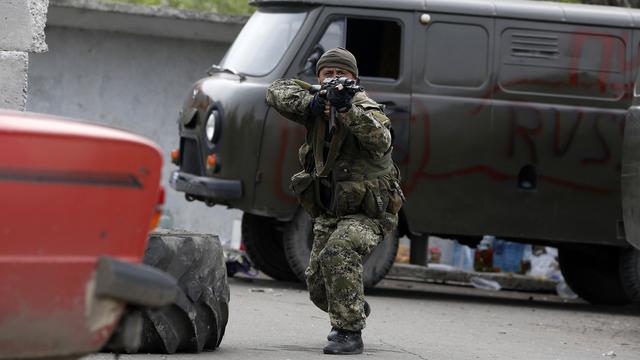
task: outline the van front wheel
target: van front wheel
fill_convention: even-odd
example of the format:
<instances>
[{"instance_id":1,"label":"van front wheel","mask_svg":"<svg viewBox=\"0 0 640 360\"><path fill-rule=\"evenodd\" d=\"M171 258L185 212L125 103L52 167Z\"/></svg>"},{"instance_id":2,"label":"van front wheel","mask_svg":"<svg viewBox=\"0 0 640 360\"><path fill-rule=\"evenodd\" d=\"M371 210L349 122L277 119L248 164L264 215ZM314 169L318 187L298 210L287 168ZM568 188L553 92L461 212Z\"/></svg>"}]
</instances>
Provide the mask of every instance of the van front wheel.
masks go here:
<instances>
[{"instance_id":1,"label":"van front wheel","mask_svg":"<svg viewBox=\"0 0 640 360\"><path fill-rule=\"evenodd\" d=\"M242 240L249 257L257 268L267 275L277 280L286 281L297 281L298 278L290 268L285 255L282 242L282 231L278 230L276 220L271 218L245 213L244 212L242 220Z\"/></svg>"},{"instance_id":2,"label":"van front wheel","mask_svg":"<svg viewBox=\"0 0 640 360\"><path fill-rule=\"evenodd\" d=\"M300 210L296 215L292 221L285 226L283 240L286 256L291 268L301 281L305 282L305 271L308 266L313 242L313 224L311 219L304 211ZM391 268L395 260L397 252L399 240L396 232L392 232L364 259L363 282L365 287L373 287L384 278Z\"/></svg>"}]
</instances>

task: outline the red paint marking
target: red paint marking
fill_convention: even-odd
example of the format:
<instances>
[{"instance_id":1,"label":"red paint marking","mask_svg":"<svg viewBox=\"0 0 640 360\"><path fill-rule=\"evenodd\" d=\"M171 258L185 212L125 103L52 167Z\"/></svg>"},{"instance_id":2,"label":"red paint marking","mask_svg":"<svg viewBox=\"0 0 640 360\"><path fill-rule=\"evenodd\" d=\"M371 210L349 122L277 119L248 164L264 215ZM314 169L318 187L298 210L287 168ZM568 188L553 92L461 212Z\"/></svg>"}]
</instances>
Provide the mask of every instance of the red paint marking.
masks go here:
<instances>
[{"instance_id":1,"label":"red paint marking","mask_svg":"<svg viewBox=\"0 0 640 360\"><path fill-rule=\"evenodd\" d=\"M612 68L611 60L611 56L603 56L602 61L601 67L599 75L599 89L601 94L605 94L607 91L607 82L610 75L608 71ZM603 43L603 50L602 54L610 54L614 44L612 38L607 38Z\"/></svg>"},{"instance_id":2,"label":"red paint marking","mask_svg":"<svg viewBox=\"0 0 640 360\"><path fill-rule=\"evenodd\" d=\"M500 181L517 180L518 176L505 173L497 170L488 165L477 165L451 171L444 173L430 173L426 171L431 156L430 131L431 124L428 110L419 100L415 103L423 118L424 126L423 133L424 147L421 159L416 171L412 173L404 188L405 193L409 194L413 192L416 188L420 179L441 180L446 180L456 177L466 176L476 174L484 174L494 181ZM541 176L540 180L559 186L568 188L579 191L590 192L601 194L609 194L615 191L614 189L604 188L579 183L550 176ZM542 129L541 121L536 128L532 129L524 128L523 132L519 134L529 140L532 141L528 136L532 134L538 134ZM556 136L557 142L554 149L559 150L559 138ZM577 130L577 126L574 125L573 133ZM556 131L559 131L558 123L556 123ZM417 115L413 114L411 119L415 119ZM578 123L582 120L582 116L579 116ZM559 122L559 118L556 114L556 121ZM569 148L568 147L571 141L565 147Z\"/></svg>"},{"instance_id":3,"label":"red paint marking","mask_svg":"<svg viewBox=\"0 0 640 360\"><path fill-rule=\"evenodd\" d=\"M575 190L589 192L604 194L609 194L615 191L613 189L603 188L578 183L562 179L549 176L541 176L541 179L554 184L557 185L574 189Z\"/></svg>"},{"instance_id":4,"label":"red paint marking","mask_svg":"<svg viewBox=\"0 0 640 360\"><path fill-rule=\"evenodd\" d=\"M286 123L281 127L280 143L276 165L275 177L274 184L274 192L278 198L287 203L293 204L297 202L296 198L284 192L282 188L285 156L286 156L289 139L289 129Z\"/></svg>"},{"instance_id":5,"label":"red paint marking","mask_svg":"<svg viewBox=\"0 0 640 360\"><path fill-rule=\"evenodd\" d=\"M521 137L529 149L530 155L530 163L537 164L537 151L536 146L531 137L542 132L543 127L541 111L538 109L531 107L527 107L523 106L522 109L531 110L535 112L535 118L537 125L533 128L524 127L518 124L518 117L513 106L509 108L510 115L509 119L510 121L511 131L509 145L507 152L507 157L510 158L514 156L515 152L515 141L516 137Z\"/></svg>"},{"instance_id":6,"label":"red paint marking","mask_svg":"<svg viewBox=\"0 0 640 360\"><path fill-rule=\"evenodd\" d=\"M424 106L420 101L416 101L416 106L419 107L423 117L424 127L423 133L424 145L423 151L419 165L414 173L410 176L410 180L405 184L403 191L407 194L412 193L417 185L419 179L422 175L428 164L430 156L430 122L428 110ZM416 121L417 117L416 115L412 115L412 121Z\"/></svg>"},{"instance_id":7,"label":"red paint marking","mask_svg":"<svg viewBox=\"0 0 640 360\"><path fill-rule=\"evenodd\" d=\"M496 84L493 88L489 90L481 97L484 101L469 113L475 115L481 111L488 104L494 93L500 90L500 86L509 87L524 84L554 88L570 86L575 87L580 86L579 77L580 56L584 47L586 40L594 38L599 39L603 46L603 48L600 54L602 62L598 71L598 84L592 84L583 83L582 87L586 88L598 85L599 93L606 93L607 88L615 90L622 90L624 93L622 99L630 99L634 96L632 91L635 84L635 79L631 79L630 83L625 82L621 83L614 82L608 83L609 73L612 67L611 53L615 43L616 34L600 32L594 32L589 29L578 29L572 38L572 44L570 51L572 60L570 66L571 70L569 74L568 82L562 81L531 80L525 79L510 81L506 83ZM621 67L620 72L634 72L640 65L640 52L628 61L625 50L629 45L634 46L629 43L630 33L627 30L620 35L625 46L617 46L618 56L618 62Z\"/></svg>"},{"instance_id":8,"label":"red paint marking","mask_svg":"<svg viewBox=\"0 0 640 360\"><path fill-rule=\"evenodd\" d=\"M569 84L574 87L578 87L579 83L578 75L580 56L587 34L581 33L575 35L573 39L573 45L571 49L571 59L572 57L571 66L571 72L569 78Z\"/></svg>"},{"instance_id":9,"label":"red paint marking","mask_svg":"<svg viewBox=\"0 0 640 360\"><path fill-rule=\"evenodd\" d=\"M584 164L606 164L611 158L611 151L608 144L601 131L599 127L599 123L601 119L601 116L595 120L594 125L594 130L595 134L601 145L603 154L600 158L585 158L581 161L583 165Z\"/></svg>"},{"instance_id":10,"label":"red paint marking","mask_svg":"<svg viewBox=\"0 0 640 360\"><path fill-rule=\"evenodd\" d=\"M554 155L561 157L567 152L573 142L574 138L581 123L584 117L584 113L582 110L578 110L578 117L575 122L570 131L569 137L564 147L559 143L561 142L560 135L561 131L560 124L560 112L556 109L554 109L555 114L554 139Z\"/></svg>"}]
</instances>

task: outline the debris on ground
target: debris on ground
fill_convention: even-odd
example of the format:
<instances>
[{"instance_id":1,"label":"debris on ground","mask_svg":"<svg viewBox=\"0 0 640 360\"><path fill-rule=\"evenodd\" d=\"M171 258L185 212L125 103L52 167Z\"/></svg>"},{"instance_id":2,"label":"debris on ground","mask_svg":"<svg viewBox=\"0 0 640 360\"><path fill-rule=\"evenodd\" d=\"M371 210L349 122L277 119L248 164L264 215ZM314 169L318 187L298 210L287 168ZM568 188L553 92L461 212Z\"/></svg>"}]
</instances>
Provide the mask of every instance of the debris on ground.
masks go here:
<instances>
[{"instance_id":1,"label":"debris on ground","mask_svg":"<svg viewBox=\"0 0 640 360\"><path fill-rule=\"evenodd\" d=\"M248 290L253 293L274 293L274 290L271 288L252 288Z\"/></svg>"},{"instance_id":2,"label":"debris on ground","mask_svg":"<svg viewBox=\"0 0 640 360\"><path fill-rule=\"evenodd\" d=\"M254 277L258 276L259 272L254 266L248 257L243 251L231 248L224 247L224 252L225 260L227 271L227 276L232 277L238 273L246 275L250 277Z\"/></svg>"},{"instance_id":3,"label":"debris on ground","mask_svg":"<svg viewBox=\"0 0 640 360\"><path fill-rule=\"evenodd\" d=\"M501 290L501 286L497 281L486 279L478 276L474 276L470 278L470 282L473 287L480 289L488 290L497 291Z\"/></svg>"},{"instance_id":4,"label":"debris on ground","mask_svg":"<svg viewBox=\"0 0 640 360\"><path fill-rule=\"evenodd\" d=\"M557 294L562 298L571 300L578 299L579 296L563 281L562 281L557 284L556 289Z\"/></svg>"}]
</instances>

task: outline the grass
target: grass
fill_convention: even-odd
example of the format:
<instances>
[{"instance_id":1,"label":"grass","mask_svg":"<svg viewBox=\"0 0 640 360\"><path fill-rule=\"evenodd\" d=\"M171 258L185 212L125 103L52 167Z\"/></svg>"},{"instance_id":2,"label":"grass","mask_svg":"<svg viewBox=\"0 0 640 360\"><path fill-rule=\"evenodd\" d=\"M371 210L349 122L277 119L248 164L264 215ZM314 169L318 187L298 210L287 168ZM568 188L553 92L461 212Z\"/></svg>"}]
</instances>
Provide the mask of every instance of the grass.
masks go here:
<instances>
[{"instance_id":1,"label":"grass","mask_svg":"<svg viewBox=\"0 0 640 360\"><path fill-rule=\"evenodd\" d=\"M201 11L240 15L249 14L253 13L254 8L248 4L248 0L102 0L108 2L115 2L159 6L168 6L177 8Z\"/></svg>"}]
</instances>

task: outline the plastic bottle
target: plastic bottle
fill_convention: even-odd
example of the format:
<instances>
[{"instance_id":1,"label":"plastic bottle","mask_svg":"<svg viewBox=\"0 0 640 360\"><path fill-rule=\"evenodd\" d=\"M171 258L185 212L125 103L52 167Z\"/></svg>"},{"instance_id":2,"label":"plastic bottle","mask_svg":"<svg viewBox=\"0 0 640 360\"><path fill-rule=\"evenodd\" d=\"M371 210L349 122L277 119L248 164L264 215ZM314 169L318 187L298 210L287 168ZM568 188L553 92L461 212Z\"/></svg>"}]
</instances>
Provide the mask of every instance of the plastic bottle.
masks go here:
<instances>
[{"instance_id":1,"label":"plastic bottle","mask_svg":"<svg viewBox=\"0 0 640 360\"><path fill-rule=\"evenodd\" d=\"M493 242L496 237L490 236L484 236L483 240L478 244L475 254L474 269L479 272L493 272Z\"/></svg>"}]
</instances>

